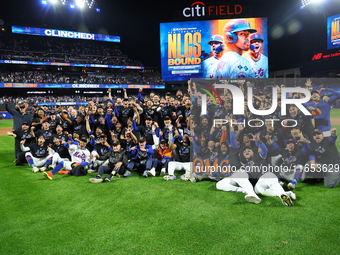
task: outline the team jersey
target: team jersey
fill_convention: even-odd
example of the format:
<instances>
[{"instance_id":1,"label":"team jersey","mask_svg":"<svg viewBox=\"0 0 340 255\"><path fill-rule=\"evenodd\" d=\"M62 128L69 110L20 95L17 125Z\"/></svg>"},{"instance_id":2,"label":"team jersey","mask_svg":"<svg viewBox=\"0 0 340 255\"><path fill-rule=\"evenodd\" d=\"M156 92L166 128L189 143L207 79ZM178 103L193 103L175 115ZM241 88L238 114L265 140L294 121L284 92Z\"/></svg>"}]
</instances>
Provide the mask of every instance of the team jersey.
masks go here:
<instances>
[{"instance_id":1,"label":"team jersey","mask_svg":"<svg viewBox=\"0 0 340 255\"><path fill-rule=\"evenodd\" d=\"M99 156L102 156L108 153L111 150L108 147L100 143L99 143L94 146L94 150L92 150L97 152Z\"/></svg>"},{"instance_id":2,"label":"team jersey","mask_svg":"<svg viewBox=\"0 0 340 255\"><path fill-rule=\"evenodd\" d=\"M52 143L53 141L51 139L53 131L49 129L50 130L46 130L40 129L35 133L35 135L38 139L40 135L41 136L42 135L43 136L45 140L45 144L47 145Z\"/></svg>"},{"instance_id":3,"label":"team jersey","mask_svg":"<svg viewBox=\"0 0 340 255\"><path fill-rule=\"evenodd\" d=\"M258 60L253 59L251 56L250 51L242 55L249 61L253 71L255 74L255 78L268 78L268 60L267 56L266 56L261 53L260 54L260 59Z\"/></svg>"},{"instance_id":4,"label":"team jersey","mask_svg":"<svg viewBox=\"0 0 340 255\"><path fill-rule=\"evenodd\" d=\"M204 75L205 78L211 78L211 77L213 70L214 65L219 61L215 56L213 56L203 61Z\"/></svg>"},{"instance_id":5,"label":"team jersey","mask_svg":"<svg viewBox=\"0 0 340 255\"><path fill-rule=\"evenodd\" d=\"M190 162L190 145L186 144L186 145L178 141L176 141L175 144L177 145L176 149L175 160L179 162Z\"/></svg>"},{"instance_id":6,"label":"team jersey","mask_svg":"<svg viewBox=\"0 0 340 255\"><path fill-rule=\"evenodd\" d=\"M48 156L49 154L49 150L48 152L47 147L46 145L40 146L37 144L31 144L27 146L32 154L34 156L32 157L39 158L44 158Z\"/></svg>"},{"instance_id":7,"label":"team jersey","mask_svg":"<svg viewBox=\"0 0 340 255\"><path fill-rule=\"evenodd\" d=\"M61 158L66 158L71 159L68 149L61 143L60 145L53 144L51 147L54 151L54 152L58 153Z\"/></svg>"},{"instance_id":8,"label":"team jersey","mask_svg":"<svg viewBox=\"0 0 340 255\"><path fill-rule=\"evenodd\" d=\"M80 149L77 145L73 144L71 144L68 149L69 149L69 153L71 156L71 162L79 163L86 162L90 163L90 153L88 149Z\"/></svg>"},{"instance_id":9,"label":"team jersey","mask_svg":"<svg viewBox=\"0 0 340 255\"><path fill-rule=\"evenodd\" d=\"M214 66L213 69L213 73L211 78L218 78L216 79L225 78L255 78L255 73L254 73L250 64L249 61L242 56L237 53L233 51L227 51L221 58Z\"/></svg>"}]
</instances>

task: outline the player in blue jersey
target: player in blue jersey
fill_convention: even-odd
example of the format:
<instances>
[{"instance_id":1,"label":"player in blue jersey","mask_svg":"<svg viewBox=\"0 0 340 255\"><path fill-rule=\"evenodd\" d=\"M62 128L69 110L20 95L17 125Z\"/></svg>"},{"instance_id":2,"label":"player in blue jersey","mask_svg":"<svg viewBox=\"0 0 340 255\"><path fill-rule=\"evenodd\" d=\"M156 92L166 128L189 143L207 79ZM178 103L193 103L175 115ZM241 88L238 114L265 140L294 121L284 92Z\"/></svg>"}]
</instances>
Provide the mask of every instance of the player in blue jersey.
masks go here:
<instances>
[{"instance_id":1,"label":"player in blue jersey","mask_svg":"<svg viewBox=\"0 0 340 255\"><path fill-rule=\"evenodd\" d=\"M225 35L225 42L227 46L227 50L226 51L218 62L214 65L212 74L210 78L255 78L255 74L252 70L252 68L248 60L243 57L242 54L244 51L248 51L250 47L250 43L249 39L250 33L254 33L258 31L250 27L249 21L245 19L234 19L226 23L223 30L223 34Z\"/></svg>"},{"instance_id":2,"label":"player in blue jersey","mask_svg":"<svg viewBox=\"0 0 340 255\"><path fill-rule=\"evenodd\" d=\"M325 100L323 99L318 91L314 90L315 91L311 91L311 102L303 104L303 105L307 107L311 106L317 108L321 111L321 114L317 116L314 116L315 124L315 128L320 129L325 137L329 137L331 135L330 132L331 128L332 128L330 120L330 112L332 104L340 97L340 93L335 90L326 88L321 88L320 92L328 92L332 93L332 96L328 99L330 100Z\"/></svg>"},{"instance_id":3,"label":"player in blue jersey","mask_svg":"<svg viewBox=\"0 0 340 255\"><path fill-rule=\"evenodd\" d=\"M250 36L250 51L249 51L242 55L248 60L255 74L256 79L257 78L268 78L268 57L261 53L263 45L263 40L264 42L262 35L258 33L255 33Z\"/></svg>"}]
</instances>

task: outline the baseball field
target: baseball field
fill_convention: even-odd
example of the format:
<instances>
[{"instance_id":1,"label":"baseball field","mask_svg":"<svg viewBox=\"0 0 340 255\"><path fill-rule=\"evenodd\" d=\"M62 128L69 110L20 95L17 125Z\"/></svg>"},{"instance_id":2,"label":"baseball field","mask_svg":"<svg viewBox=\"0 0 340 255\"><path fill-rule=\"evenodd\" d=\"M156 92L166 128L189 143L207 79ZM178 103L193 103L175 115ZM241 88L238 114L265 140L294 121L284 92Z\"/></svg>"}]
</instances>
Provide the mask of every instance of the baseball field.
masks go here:
<instances>
[{"instance_id":1,"label":"baseball field","mask_svg":"<svg viewBox=\"0 0 340 255\"><path fill-rule=\"evenodd\" d=\"M323 184L299 183L296 189L297 199L292 207L283 206L278 198L263 196L260 204L249 203L243 198L245 194L217 191L214 182L204 181L195 183L185 182L178 178L183 173L177 172L178 180L166 181L159 177L145 179L134 173L131 178L117 178L108 183L96 184L90 183L88 179L96 174L80 177L59 175L51 181L44 178L42 173L32 173L29 166L14 166L14 139L8 136L0 136L0 254L135 254L286 254L339 254L340 212L340 188L326 189ZM332 110L333 123L340 133L339 110ZM0 120L0 128L3 132L12 126L11 120ZM340 138L337 143L340 149Z\"/></svg>"}]
</instances>

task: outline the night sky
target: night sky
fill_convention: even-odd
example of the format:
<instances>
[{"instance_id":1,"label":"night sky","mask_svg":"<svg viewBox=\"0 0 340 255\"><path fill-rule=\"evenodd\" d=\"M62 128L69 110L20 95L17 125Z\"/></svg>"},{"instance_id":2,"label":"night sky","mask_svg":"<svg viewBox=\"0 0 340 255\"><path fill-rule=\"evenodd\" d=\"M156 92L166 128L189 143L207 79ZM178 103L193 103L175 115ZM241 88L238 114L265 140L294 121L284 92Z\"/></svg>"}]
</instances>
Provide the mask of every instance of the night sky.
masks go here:
<instances>
[{"instance_id":1,"label":"night sky","mask_svg":"<svg viewBox=\"0 0 340 255\"><path fill-rule=\"evenodd\" d=\"M121 50L132 59L140 59L145 66L160 67L159 23L179 21L175 19L177 13L196 1L155 1L147 0L143 1L103 0L97 0L101 13L72 11L65 8L56 9L43 7L40 0L11 0L1 4L0 17L4 22L4 26L19 25L56 28L58 29L87 31L95 33L107 33L121 35ZM223 2L204 0L205 4L213 3L222 4L232 3L251 7L253 17L268 17L269 45L269 65L270 71L294 67L300 62L308 58L311 53L302 50L305 44L312 43L303 39L308 34L320 39L320 47L324 47L322 42L326 40L326 33L325 29L327 17L340 13L340 8L337 0L329 0L321 7L300 10L301 0L244 0ZM220 18L234 18L228 16Z\"/></svg>"}]
</instances>

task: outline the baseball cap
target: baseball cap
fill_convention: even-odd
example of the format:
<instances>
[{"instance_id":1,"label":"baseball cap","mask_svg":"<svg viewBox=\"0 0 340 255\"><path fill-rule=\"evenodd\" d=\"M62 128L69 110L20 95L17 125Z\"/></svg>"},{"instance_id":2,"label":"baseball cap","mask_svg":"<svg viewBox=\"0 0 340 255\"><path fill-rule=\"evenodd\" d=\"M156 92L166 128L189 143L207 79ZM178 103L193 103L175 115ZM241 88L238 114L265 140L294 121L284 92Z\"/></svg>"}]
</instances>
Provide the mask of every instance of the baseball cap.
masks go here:
<instances>
[{"instance_id":1,"label":"baseball cap","mask_svg":"<svg viewBox=\"0 0 340 255\"><path fill-rule=\"evenodd\" d=\"M290 143L292 143L296 144L296 141L292 139L288 139L286 142L286 145Z\"/></svg>"},{"instance_id":2,"label":"baseball cap","mask_svg":"<svg viewBox=\"0 0 340 255\"><path fill-rule=\"evenodd\" d=\"M19 106L19 108L23 108L27 107L23 104Z\"/></svg>"},{"instance_id":3,"label":"baseball cap","mask_svg":"<svg viewBox=\"0 0 340 255\"><path fill-rule=\"evenodd\" d=\"M85 142L87 143L88 141L86 136L82 136L80 140L80 141Z\"/></svg>"},{"instance_id":4,"label":"baseball cap","mask_svg":"<svg viewBox=\"0 0 340 255\"><path fill-rule=\"evenodd\" d=\"M165 139L161 139L160 142L161 143L166 143L166 140Z\"/></svg>"},{"instance_id":5,"label":"baseball cap","mask_svg":"<svg viewBox=\"0 0 340 255\"><path fill-rule=\"evenodd\" d=\"M29 126L28 122L23 122L22 125L26 125Z\"/></svg>"},{"instance_id":6,"label":"baseball cap","mask_svg":"<svg viewBox=\"0 0 340 255\"><path fill-rule=\"evenodd\" d=\"M255 40L260 40L264 41L264 40L261 34L257 33L255 33L251 35L249 39L250 41Z\"/></svg>"},{"instance_id":7,"label":"baseball cap","mask_svg":"<svg viewBox=\"0 0 340 255\"><path fill-rule=\"evenodd\" d=\"M319 129L314 129L313 134L313 135L316 134L323 134L323 132Z\"/></svg>"},{"instance_id":8,"label":"baseball cap","mask_svg":"<svg viewBox=\"0 0 340 255\"><path fill-rule=\"evenodd\" d=\"M170 120L172 119L168 116L166 116L165 115L164 120Z\"/></svg>"},{"instance_id":9,"label":"baseball cap","mask_svg":"<svg viewBox=\"0 0 340 255\"><path fill-rule=\"evenodd\" d=\"M114 140L112 143L113 146L117 146L121 144L120 143L118 140Z\"/></svg>"},{"instance_id":10,"label":"baseball cap","mask_svg":"<svg viewBox=\"0 0 340 255\"><path fill-rule=\"evenodd\" d=\"M102 134L98 137L102 138L106 138L108 136L106 134Z\"/></svg>"},{"instance_id":11,"label":"baseball cap","mask_svg":"<svg viewBox=\"0 0 340 255\"><path fill-rule=\"evenodd\" d=\"M139 142L140 143L146 142L146 139L144 137L140 137Z\"/></svg>"},{"instance_id":12,"label":"baseball cap","mask_svg":"<svg viewBox=\"0 0 340 255\"><path fill-rule=\"evenodd\" d=\"M35 104L34 103L33 107L36 108L39 106Z\"/></svg>"},{"instance_id":13,"label":"baseball cap","mask_svg":"<svg viewBox=\"0 0 340 255\"><path fill-rule=\"evenodd\" d=\"M153 120L151 116L147 116L146 119L147 120Z\"/></svg>"},{"instance_id":14,"label":"baseball cap","mask_svg":"<svg viewBox=\"0 0 340 255\"><path fill-rule=\"evenodd\" d=\"M49 124L49 120L47 119L45 119L41 122L43 123L48 122Z\"/></svg>"},{"instance_id":15,"label":"baseball cap","mask_svg":"<svg viewBox=\"0 0 340 255\"><path fill-rule=\"evenodd\" d=\"M55 112L51 112L48 114L52 115L56 115L56 113Z\"/></svg>"},{"instance_id":16,"label":"baseball cap","mask_svg":"<svg viewBox=\"0 0 340 255\"><path fill-rule=\"evenodd\" d=\"M211 42L223 43L223 36L219 35L213 35L208 43L209 44L213 43Z\"/></svg>"}]
</instances>

